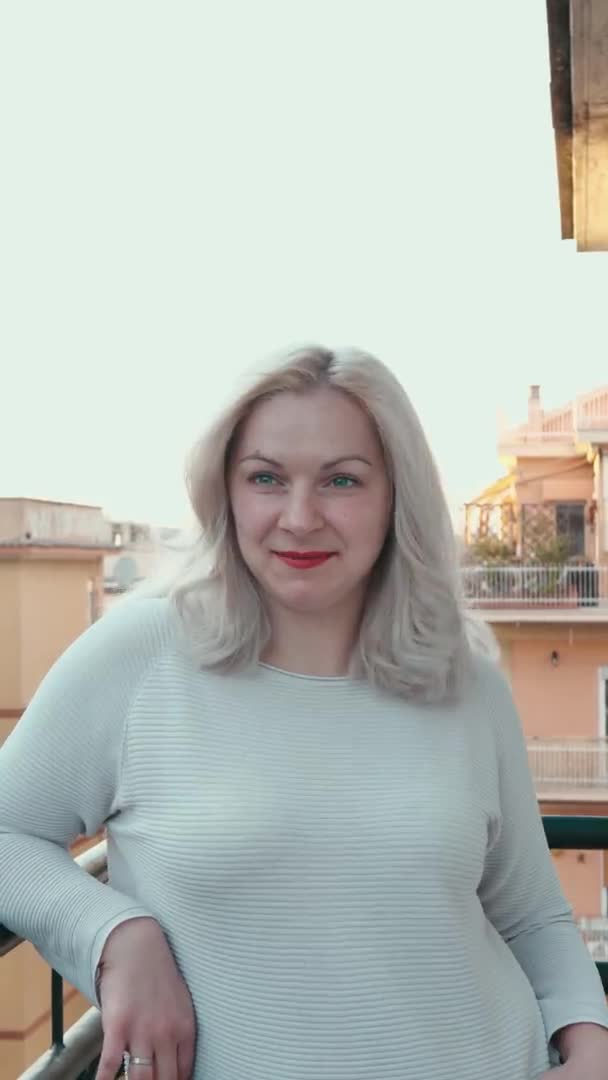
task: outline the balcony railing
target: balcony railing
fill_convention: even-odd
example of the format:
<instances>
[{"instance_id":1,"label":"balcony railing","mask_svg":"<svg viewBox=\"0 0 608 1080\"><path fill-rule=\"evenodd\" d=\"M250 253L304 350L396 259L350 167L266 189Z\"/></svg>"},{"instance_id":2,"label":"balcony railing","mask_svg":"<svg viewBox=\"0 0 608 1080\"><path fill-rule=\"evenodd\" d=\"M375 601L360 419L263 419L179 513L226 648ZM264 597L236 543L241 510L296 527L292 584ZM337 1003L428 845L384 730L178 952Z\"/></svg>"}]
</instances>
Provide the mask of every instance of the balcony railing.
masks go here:
<instances>
[{"instance_id":1,"label":"balcony railing","mask_svg":"<svg viewBox=\"0 0 608 1080\"><path fill-rule=\"evenodd\" d=\"M608 430L608 388L604 388L577 398L575 413L575 422L577 430L581 433Z\"/></svg>"},{"instance_id":2,"label":"balcony railing","mask_svg":"<svg viewBox=\"0 0 608 1080\"><path fill-rule=\"evenodd\" d=\"M578 920L578 925L589 950L596 962L608 962L608 918L604 917L586 917Z\"/></svg>"},{"instance_id":3,"label":"balcony railing","mask_svg":"<svg viewBox=\"0 0 608 1080\"><path fill-rule=\"evenodd\" d=\"M608 738L543 738L527 738L528 759L538 795L546 797L550 794L576 796L608 796Z\"/></svg>"},{"instance_id":4,"label":"balcony railing","mask_svg":"<svg viewBox=\"0 0 608 1080\"><path fill-rule=\"evenodd\" d=\"M484 564L465 566L462 570L464 597L469 606L482 609L524 609L528 608L557 609L604 609L608 612L608 567L568 565L500 565Z\"/></svg>"},{"instance_id":5,"label":"balcony railing","mask_svg":"<svg viewBox=\"0 0 608 1080\"><path fill-rule=\"evenodd\" d=\"M499 434L499 443L502 447L529 444L545 444L569 442L573 445L578 441L585 441L589 436L592 442L594 433L602 434L608 430L608 388L604 387L580 396L562 408L544 414L539 429L527 423L512 428L503 427Z\"/></svg>"},{"instance_id":6,"label":"balcony railing","mask_svg":"<svg viewBox=\"0 0 608 1080\"><path fill-rule=\"evenodd\" d=\"M102 1045L102 1031L99 1010L92 1008L64 1034L63 1027L63 987L61 977L52 971L51 984L52 1031L52 1046L43 1056L24 1072L18 1080L93 1080ZM545 816L543 820L548 846L553 849L608 850L608 817L576 817ZM604 920L579 920L581 931L595 960L605 990L608 995L608 951L605 956L598 942L604 942ZM102 842L75 859L84 870L103 881L107 878L106 842ZM22 943L21 939L0 925L0 958ZM588 921L602 923L601 927L585 926Z\"/></svg>"},{"instance_id":7,"label":"balcony railing","mask_svg":"<svg viewBox=\"0 0 608 1080\"><path fill-rule=\"evenodd\" d=\"M101 1051L102 1033L100 1014L96 1008L90 1009L64 1034L63 995L63 980L57 972L51 971L51 1048L23 1074L18 1080L93 1080L96 1064ZM103 841L76 857L75 861L89 874L104 883L107 879L107 844ZM0 959L22 943L22 939L0 925Z\"/></svg>"}]
</instances>

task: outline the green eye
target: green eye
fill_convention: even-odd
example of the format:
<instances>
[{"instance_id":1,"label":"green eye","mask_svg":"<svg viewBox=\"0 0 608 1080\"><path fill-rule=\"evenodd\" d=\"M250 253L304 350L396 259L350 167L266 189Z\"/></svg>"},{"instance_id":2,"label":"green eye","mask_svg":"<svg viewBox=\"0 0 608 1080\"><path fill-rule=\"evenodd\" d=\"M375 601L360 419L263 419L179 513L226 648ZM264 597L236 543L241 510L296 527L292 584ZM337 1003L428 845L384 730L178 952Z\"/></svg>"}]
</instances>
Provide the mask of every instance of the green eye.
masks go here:
<instances>
[{"instance_id":1,"label":"green eye","mask_svg":"<svg viewBox=\"0 0 608 1080\"><path fill-rule=\"evenodd\" d=\"M342 475L332 478L331 483L335 488L342 489L348 489L358 485L358 481L352 477Z\"/></svg>"},{"instance_id":2,"label":"green eye","mask_svg":"<svg viewBox=\"0 0 608 1080\"><path fill-rule=\"evenodd\" d=\"M264 473L255 474L250 478L252 483L257 486L272 486L275 482L275 478L272 474Z\"/></svg>"}]
</instances>

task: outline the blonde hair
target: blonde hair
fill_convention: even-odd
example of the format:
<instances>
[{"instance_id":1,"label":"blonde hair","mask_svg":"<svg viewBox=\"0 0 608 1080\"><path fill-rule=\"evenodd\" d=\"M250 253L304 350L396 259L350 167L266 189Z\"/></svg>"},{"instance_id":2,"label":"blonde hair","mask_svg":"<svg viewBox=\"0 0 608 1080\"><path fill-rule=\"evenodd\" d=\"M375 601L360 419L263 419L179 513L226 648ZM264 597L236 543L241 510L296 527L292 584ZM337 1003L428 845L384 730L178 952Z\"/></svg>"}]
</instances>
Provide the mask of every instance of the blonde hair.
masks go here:
<instances>
[{"instance_id":1,"label":"blonde hair","mask_svg":"<svg viewBox=\"0 0 608 1080\"><path fill-rule=\"evenodd\" d=\"M452 525L436 467L418 417L400 383L384 364L370 354L353 348L334 350L316 346L293 351L258 379L223 414L190 453L186 476L187 488L201 531L184 561L160 591L172 600L199 666L226 672L256 664L269 640L270 629L263 601L255 582L240 555L233 527L227 489L227 469L236 436L257 402L284 392L301 394L325 386L347 394L368 414L379 436L394 497L392 518L386 543L371 582L352 663L352 674L401 697L433 703L460 696L471 673L472 646L490 651L481 626L473 627L460 599L460 576Z\"/></svg>"}]
</instances>

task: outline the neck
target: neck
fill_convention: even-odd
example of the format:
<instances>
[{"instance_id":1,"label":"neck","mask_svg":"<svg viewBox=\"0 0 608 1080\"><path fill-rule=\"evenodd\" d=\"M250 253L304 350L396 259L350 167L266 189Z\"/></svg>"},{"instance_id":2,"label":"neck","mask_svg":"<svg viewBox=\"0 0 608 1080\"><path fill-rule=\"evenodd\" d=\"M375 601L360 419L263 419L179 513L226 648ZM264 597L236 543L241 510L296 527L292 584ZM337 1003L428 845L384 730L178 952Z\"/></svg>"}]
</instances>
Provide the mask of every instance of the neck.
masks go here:
<instances>
[{"instance_id":1,"label":"neck","mask_svg":"<svg viewBox=\"0 0 608 1080\"><path fill-rule=\"evenodd\" d=\"M298 674L325 677L343 676L348 674L351 658L357 635L359 616L359 610L320 613L296 612L272 608L269 612L271 627L271 641L261 657L263 662Z\"/></svg>"}]
</instances>

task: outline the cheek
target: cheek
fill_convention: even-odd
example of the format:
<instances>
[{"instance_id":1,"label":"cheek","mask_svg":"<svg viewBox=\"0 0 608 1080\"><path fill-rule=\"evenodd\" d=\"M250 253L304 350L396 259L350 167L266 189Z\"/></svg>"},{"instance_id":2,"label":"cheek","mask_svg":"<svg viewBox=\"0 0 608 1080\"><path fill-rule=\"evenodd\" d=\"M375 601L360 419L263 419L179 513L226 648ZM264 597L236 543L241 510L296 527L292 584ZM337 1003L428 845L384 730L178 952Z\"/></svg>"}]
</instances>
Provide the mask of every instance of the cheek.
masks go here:
<instances>
[{"instance_id":1,"label":"cheek","mask_svg":"<svg viewBox=\"0 0 608 1080\"><path fill-rule=\"evenodd\" d=\"M349 548L353 554L357 553L361 558L374 560L382 549L388 528L389 518L386 502L375 499L368 501L343 505L332 516L333 526L347 543Z\"/></svg>"},{"instance_id":2,"label":"cheek","mask_svg":"<svg viewBox=\"0 0 608 1080\"><path fill-rule=\"evenodd\" d=\"M262 539L271 528L273 517L271 504L273 500L245 490L235 494L232 500L232 511L238 539L243 545L250 544Z\"/></svg>"}]
</instances>

